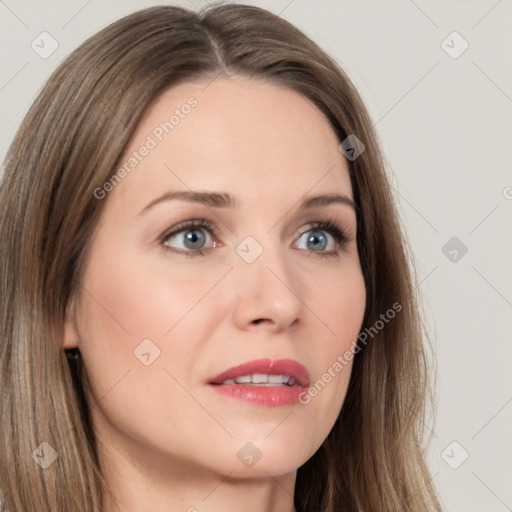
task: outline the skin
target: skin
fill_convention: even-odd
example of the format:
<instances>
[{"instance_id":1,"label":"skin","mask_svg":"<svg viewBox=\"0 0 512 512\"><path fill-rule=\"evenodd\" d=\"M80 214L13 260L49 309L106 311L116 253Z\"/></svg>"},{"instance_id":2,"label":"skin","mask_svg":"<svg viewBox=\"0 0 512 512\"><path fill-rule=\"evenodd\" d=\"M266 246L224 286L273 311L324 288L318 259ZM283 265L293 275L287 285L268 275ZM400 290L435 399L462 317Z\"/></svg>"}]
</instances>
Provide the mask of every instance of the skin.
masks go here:
<instances>
[{"instance_id":1,"label":"skin","mask_svg":"<svg viewBox=\"0 0 512 512\"><path fill-rule=\"evenodd\" d=\"M220 395L204 383L208 378L243 362L263 357L295 359L308 369L311 384L318 380L356 338L364 315L365 291L356 242L356 215L348 204L335 203L300 212L297 204L311 195L337 193L353 199L347 164L338 147L339 142L325 117L304 96L278 85L238 77L220 78L211 82L186 83L165 92L148 108L123 156L122 163L144 143L153 130L192 95L198 103L105 199L105 209L95 234L79 290L66 321L64 347L79 346L90 383L87 392L103 470L114 494L105 501L104 511L238 511L242 502L245 512L294 511L293 496L297 468L307 461L324 441L339 414L349 382L350 362L309 403L272 407L248 403ZM207 219L216 227L217 235L204 231L206 251L191 257L168 250L168 246L187 252L185 230L160 244L159 235L188 219ZM167 191L192 190L228 192L239 204L233 208L216 208L181 200L164 201L140 213L151 202ZM308 243L312 222L332 219L346 232L349 241L333 255L337 241L325 230L326 249L314 250ZM234 249L249 235L264 249L255 262L247 263ZM133 355L143 339L151 339L161 354L147 367ZM236 455L249 441L257 447L262 457L253 467L246 467Z\"/></svg>"}]
</instances>

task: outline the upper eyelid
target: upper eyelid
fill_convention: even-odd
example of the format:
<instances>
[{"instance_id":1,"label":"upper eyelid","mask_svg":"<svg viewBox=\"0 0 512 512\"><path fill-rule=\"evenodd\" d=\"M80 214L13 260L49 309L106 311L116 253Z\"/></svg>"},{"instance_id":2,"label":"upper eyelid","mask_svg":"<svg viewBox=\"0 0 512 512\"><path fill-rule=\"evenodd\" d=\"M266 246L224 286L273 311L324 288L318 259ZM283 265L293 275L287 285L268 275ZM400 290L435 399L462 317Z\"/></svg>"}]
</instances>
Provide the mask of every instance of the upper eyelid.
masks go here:
<instances>
[{"instance_id":1,"label":"upper eyelid","mask_svg":"<svg viewBox=\"0 0 512 512\"><path fill-rule=\"evenodd\" d=\"M217 232L217 229L213 223L205 219L191 219L179 222L171 227L165 230L162 236L168 236L171 234L175 234L188 229L197 228L209 229L213 232Z\"/></svg>"}]
</instances>

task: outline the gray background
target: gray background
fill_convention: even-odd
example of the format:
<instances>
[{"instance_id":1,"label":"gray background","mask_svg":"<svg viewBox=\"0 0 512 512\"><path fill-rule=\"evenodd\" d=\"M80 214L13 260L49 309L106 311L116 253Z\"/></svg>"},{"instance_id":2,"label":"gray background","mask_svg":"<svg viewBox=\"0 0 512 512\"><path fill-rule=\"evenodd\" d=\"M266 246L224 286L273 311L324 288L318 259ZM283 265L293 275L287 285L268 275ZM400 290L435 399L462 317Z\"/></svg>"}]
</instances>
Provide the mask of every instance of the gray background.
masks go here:
<instances>
[{"instance_id":1,"label":"gray background","mask_svg":"<svg viewBox=\"0 0 512 512\"><path fill-rule=\"evenodd\" d=\"M437 408L435 424L431 417L432 441L429 453L433 476L448 511L512 511L511 463L512 449L512 389L511 385L512 283L510 265L512 258L512 175L510 167L512 152L512 4L510 0L439 1L413 0L374 1L280 0L247 2L270 9L297 25L340 62L364 97L381 137L401 213L415 256L426 320L438 362ZM83 40L116 19L135 10L156 4L140 0L102 2L98 0L37 1L0 0L0 99L1 117L0 155L2 159L16 129L41 86L62 59ZM51 50L51 41L39 35L46 30L59 44L55 52L43 59L31 46L33 40L41 52ZM174 2L191 7L202 7L206 2Z\"/></svg>"}]
</instances>

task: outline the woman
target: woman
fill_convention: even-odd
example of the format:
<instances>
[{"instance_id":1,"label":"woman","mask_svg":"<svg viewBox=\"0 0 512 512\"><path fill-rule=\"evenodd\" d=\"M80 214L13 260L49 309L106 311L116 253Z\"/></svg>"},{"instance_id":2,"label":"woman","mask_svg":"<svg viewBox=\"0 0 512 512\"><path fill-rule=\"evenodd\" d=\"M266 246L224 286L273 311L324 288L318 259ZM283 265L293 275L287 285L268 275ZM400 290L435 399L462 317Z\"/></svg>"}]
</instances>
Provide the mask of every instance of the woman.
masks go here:
<instances>
[{"instance_id":1,"label":"woman","mask_svg":"<svg viewBox=\"0 0 512 512\"><path fill-rule=\"evenodd\" d=\"M82 44L53 74L28 113L8 152L0 194L2 248L1 435L3 457L0 478L6 511L223 510L268 511L416 511L441 510L424 459L422 437L427 378L421 328L403 238L371 121L355 88L336 64L294 26L260 8L224 4L198 14L173 6L149 8L117 21Z\"/></svg>"}]
</instances>

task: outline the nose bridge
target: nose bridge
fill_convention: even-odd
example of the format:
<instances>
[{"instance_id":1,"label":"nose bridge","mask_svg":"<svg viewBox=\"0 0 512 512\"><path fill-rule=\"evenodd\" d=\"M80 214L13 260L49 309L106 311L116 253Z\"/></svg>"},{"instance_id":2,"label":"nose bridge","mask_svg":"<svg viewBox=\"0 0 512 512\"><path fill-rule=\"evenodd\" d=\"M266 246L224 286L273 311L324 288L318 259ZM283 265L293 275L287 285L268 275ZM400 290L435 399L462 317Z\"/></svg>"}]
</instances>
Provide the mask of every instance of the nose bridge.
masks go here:
<instances>
[{"instance_id":1,"label":"nose bridge","mask_svg":"<svg viewBox=\"0 0 512 512\"><path fill-rule=\"evenodd\" d=\"M290 267L286 260L286 255L282 246L281 242L275 232L265 233L261 229L261 232L255 235L248 235L237 245L236 250L238 257L236 267L238 267L238 272L243 275L249 280L253 277L262 284L268 281L272 282L277 281L285 282L288 286L292 286L293 276ZM276 273L281 279L276 278Z\"/></svg>"},{"instance_id":2,"label":"nose bridge","mask_svg":"<svg viewBox=\"0 0 512 512\"><path fill-rule=\"evenodd\" d=\"M283 328L294 323L301 313L302 302L298 296L297 283L292 269L287 261L286 253L280 241L274 232L265 233L262 229L263 234L249 235L240 242L236 248L237 258L234 275L237 291L236 295L235 318L240 327L255 323L259 323L263 320L277 328Z\"/></svg>"}]
</instances>

